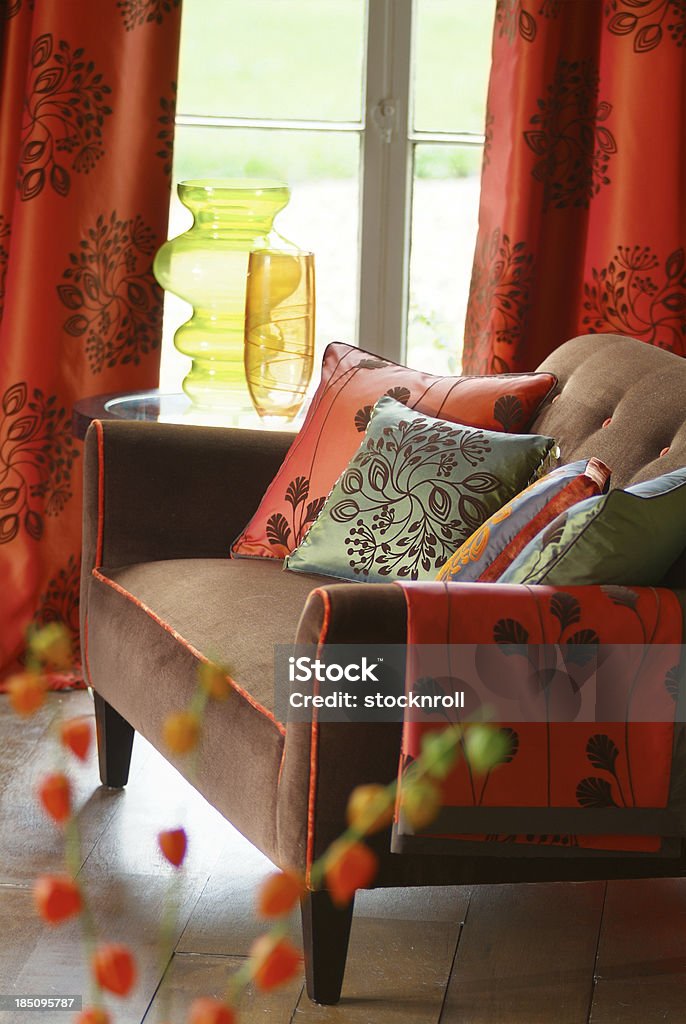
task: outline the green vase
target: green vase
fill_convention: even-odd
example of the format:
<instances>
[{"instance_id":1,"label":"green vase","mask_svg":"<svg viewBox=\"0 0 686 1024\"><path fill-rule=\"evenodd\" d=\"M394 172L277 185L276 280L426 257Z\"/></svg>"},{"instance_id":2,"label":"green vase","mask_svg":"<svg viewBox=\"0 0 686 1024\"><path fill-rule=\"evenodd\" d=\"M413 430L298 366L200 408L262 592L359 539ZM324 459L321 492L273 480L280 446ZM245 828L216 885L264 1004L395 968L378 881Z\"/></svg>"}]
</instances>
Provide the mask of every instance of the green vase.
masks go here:
<instances>
[{"instance_id":1,"label":"green vase","mask_svg":"<svg viewBox=\"0 0 686 1024\"><path fill-rule=\"evenodd\" d=\"M196 406L241 412L252 408L244 371L244 344L246 285L249 254L256 249L281 249L290 245L273 230L273 217L289 203L290 191L287 185L278 181L239 179L199 179L178 183L180 201L193 213L194 223L188 231L166 242L157 253L153 267L156 279L164 289L174 293L192 305L194 314L175 332L174 343L177 349L193 361L190 371L183 382L183 389Z\"/></svg>"}]
</instances>

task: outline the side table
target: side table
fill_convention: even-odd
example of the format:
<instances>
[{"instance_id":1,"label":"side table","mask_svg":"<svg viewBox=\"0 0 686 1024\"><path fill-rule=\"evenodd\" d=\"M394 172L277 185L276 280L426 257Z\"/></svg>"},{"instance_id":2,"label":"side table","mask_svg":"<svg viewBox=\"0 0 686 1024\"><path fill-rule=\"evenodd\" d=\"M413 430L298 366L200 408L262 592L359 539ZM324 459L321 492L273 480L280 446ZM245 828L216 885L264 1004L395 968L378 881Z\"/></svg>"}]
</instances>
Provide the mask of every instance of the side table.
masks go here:
<instances>
[{"instance_id":1,"label":"side table","mask_svg":"<svg viewBox=\"0 0 686 1024\"><path fill-rule=\"evenodd\" d=\"M74 404L72 418L72 431L75 438L83 440L91 422L96 419L119 419L152 421L246 429L260 429L297 432L302 424L306 411L306 403L295 418L287 423L276 419L265 421L254 411L227 410L218 411L197 409L185 394L163 392L157 388L144 391L103 394L81 399Z\"/></svg>"}]
</instances>

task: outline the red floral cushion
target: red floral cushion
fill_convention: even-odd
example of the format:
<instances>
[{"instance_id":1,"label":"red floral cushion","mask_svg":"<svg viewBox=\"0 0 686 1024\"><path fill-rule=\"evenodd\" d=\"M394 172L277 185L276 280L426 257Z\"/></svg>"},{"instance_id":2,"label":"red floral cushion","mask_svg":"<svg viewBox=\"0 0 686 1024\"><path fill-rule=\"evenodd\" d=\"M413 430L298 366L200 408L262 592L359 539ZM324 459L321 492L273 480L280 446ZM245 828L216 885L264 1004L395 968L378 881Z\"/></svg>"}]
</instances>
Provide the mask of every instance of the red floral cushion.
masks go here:
<instances>
[{"instance_id":1,"label":"red floral cushion","mask_svg":"<svg viewBox=\"0 0 686 1024\"><path fill-rule=\"evenodd\" d=\"M299 545L321 509L331 489L360 444L376 401L385 394L420 412L454 422L501 432L525 433L545 398L557 382L554 374L534 373L468 377L441 377L410 369L343 343L329 344L324 354L321 381L303 425L251 520L231 548L234 556L282 559Z\"/></svg>"}]
</instances>

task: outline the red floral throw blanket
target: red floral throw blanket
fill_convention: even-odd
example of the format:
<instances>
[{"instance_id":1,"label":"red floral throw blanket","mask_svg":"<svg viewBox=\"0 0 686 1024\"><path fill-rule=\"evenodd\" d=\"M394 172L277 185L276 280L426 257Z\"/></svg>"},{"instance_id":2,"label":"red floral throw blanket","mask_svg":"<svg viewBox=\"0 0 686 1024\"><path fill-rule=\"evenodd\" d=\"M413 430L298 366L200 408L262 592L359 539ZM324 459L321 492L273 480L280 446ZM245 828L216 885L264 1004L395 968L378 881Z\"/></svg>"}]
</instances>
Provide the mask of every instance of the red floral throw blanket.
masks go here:
<instances>
[{"instance_id":1,"label":"red floral throw blanket","mask_svg":"<svg viewBox=\"0 0 686 1024\"><path fill-rule=\"evenodd\" d=\"M420 753L423 735L452 723L473 720L487 708L494 728L502 730L500 763L485 774L475 772L464 744L458 761L442 785L442 810L427 829L416 831L397 808L393 831L393 852L556 856L613 854L676 856L680 837L686 836L686 732L684 728L682 643L684 616L678 595L667 589L602 586L560 588L481 584L401 583L408 607L408 692L449 697L435 701L438 711L405 712L400 777ZM458 693L464 706L445 710L443 705Z\"/></svg>"}]
</instances>

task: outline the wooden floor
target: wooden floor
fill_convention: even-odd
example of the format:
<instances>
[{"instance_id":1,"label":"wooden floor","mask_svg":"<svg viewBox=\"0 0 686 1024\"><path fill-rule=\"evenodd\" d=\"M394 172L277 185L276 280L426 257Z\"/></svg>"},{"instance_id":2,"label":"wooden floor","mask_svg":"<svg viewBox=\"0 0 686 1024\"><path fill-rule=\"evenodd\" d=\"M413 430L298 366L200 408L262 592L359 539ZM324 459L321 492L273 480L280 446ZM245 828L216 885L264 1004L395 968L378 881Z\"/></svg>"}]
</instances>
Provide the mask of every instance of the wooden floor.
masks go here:
<instances>
[{"instance_id":1,"label":"wooden floor","mask_svg":"<svg viewBox=\"0 0 686 1024\"><path fill-rule=\"evenodd\" d=\"M241 1006L242 1024L391 1024L645 1024L686 1021L686 880L388 890L359 894L342 1000L336 1008L311 1005L303 991L301 979L267 998L248 993ZM151 747L137 737L131 781L124 793L99 789L94 760L76 773L83 843L81 877L91 895L94 913L108 939L131 943L140 958L141 978L132 999L111 1003L117 1024L183 1024L187 1005L197 994L221 994L228 974L241 963L258 931L252 912L253 891L271 865L206 804ZM30 889L35 874L60 868L62 840L36 807L32 792L37 776L54 767L56 747L49 735L60 704L69 715L93 710L87 693L53 695L39 715L25 723L16 720L0 696L0 994L88 993L78 925L73 922L54 930L43 928L33 913ZM192 840L179 896L180 910L173 936L174 952L161 963L156 942L172 873L157 853L155 838L158 828L186 824ZM0 1012L0 1021L21 1024L71 1020L70 1014Z\"/></svg>"}]
</instances>

